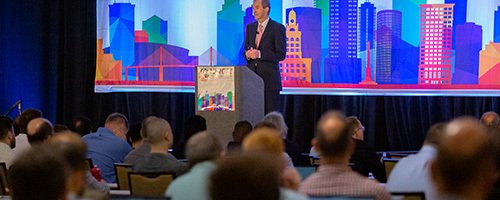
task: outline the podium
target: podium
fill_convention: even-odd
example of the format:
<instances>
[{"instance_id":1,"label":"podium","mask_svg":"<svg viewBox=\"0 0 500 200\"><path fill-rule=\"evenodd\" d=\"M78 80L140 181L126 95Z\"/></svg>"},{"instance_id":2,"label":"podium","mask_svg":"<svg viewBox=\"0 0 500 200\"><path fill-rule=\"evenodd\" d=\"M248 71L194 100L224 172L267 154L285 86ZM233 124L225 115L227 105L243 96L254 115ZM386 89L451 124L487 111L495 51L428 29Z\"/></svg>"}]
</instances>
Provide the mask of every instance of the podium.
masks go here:
<instances>
[{"instance_id":1,"label":"podium","mask_svg":"<svg viewBox=\"0 0 500 200\"><path fill-rule=\"evenodd\" d=\"M197 66L195 70L196 77L195 80L195 97L196 101L195 106L196 114L205 118L207 123L207 130L211 133L218 135L224 147L232 140L232 132L236 123L242 120L246 120L253 124L257 123L263 119L264 115L264 85L263 80L246 66Z\"/></svg>"}]
</instances>

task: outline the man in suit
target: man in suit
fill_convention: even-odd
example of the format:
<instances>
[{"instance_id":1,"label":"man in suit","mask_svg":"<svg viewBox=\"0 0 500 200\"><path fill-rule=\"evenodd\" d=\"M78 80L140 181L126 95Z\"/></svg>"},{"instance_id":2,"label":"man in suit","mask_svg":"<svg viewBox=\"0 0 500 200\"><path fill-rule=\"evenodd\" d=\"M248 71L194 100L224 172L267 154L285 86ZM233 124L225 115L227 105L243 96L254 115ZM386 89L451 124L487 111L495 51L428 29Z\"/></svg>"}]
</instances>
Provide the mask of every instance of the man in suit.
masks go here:
<instances>
[{"instance_id":1,"label":"man in suit","mask_svg":"<svg viewBox=\"0 0 500 200\"><path fill-rule=\"evenodd\" d=\"M246 28L245 45L245 55L247 62L247 66L262 78L264 82L265 108L265 113L278 110L280 105L279 98L279 93L282 89L279 65L279 61L284 60L286 53L286 40L285 27L281 24L272 20L269 18L270 6L269 0L253 0L253 12L256 22L249 24Z\"/></svg>"}]
</instances>

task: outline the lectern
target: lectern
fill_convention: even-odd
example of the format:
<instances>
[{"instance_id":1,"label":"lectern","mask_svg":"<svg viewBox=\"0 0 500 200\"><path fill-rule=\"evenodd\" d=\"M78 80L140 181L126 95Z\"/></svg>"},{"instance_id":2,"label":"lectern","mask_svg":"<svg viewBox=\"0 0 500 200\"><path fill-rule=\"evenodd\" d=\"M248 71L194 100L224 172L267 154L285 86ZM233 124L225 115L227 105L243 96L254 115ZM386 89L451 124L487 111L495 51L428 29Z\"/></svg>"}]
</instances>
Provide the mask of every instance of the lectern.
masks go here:
<instances>
[{"instance_id":1,"label":"lectern","mask_svg":"<svg viewBox=\"0 0 500 200\"><path fill-rule=\"evenodd\" d=\"M246 120L253 124L259 122L264 117L264 85L263 80L246 66L196 66L195 88L196 102L196 114L202 116L206 119L208 131L217 135L221 138L224 145L232 140L232 131L237 121Z\"/></svg>"}]
</instances>

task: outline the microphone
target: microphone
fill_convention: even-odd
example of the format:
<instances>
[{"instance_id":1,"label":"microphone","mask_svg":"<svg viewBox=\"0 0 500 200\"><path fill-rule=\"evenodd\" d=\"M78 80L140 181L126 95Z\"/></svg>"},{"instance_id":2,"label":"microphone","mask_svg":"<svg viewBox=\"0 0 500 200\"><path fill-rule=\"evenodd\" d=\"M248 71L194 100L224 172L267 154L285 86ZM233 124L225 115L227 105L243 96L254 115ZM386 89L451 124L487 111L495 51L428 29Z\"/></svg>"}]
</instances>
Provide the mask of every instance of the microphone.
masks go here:
<instances>
[{"instance_id":1,"label":"microphone","mask_svg":"<svg viewBox=\"0 0 500 200\"><path fill-rule=\"evenodd\" d=\"M21 115L21 105L22 101L21 99L17 101L8 109L7 110L3 115L3 116L7 116L14 108L18 107L20 113Z\"/></svg>"}]
</instances>

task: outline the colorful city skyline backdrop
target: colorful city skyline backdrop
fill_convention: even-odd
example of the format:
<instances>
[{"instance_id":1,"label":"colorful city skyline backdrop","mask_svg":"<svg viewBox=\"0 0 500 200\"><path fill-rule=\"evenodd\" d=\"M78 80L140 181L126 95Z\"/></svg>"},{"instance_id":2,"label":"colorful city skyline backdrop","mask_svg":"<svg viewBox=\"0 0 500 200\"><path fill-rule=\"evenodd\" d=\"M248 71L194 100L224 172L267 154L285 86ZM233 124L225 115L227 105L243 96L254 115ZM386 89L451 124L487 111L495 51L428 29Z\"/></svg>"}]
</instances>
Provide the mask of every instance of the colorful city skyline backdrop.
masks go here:
<instances>
[{"instance_id":1,"label":"colorful city skyline backdrop","mask_svg":"<svg viewBox=\"0 0 500 200\"><path fill-rule=\"evenodd\" d=\"M287 43L287 57L280 64L281 75L284 89L298 89L307 95L319 89L370 91L396 90L406 94L415 91L435 90L467 92L485 90L500 93L500 5L500 0L482 0L480 5L471 0L271 0L270 18L281 23L286 27ZM199 65L230 66L245 66L246 62L243 56L243 43L246 25L255 21L251 6L252 0L190 0L176 1L154 0L145 1L135 0L97 0L97 48L96 91L110 92L102 89L119 86L125 91L146 91L150 88L173 87L192 87L194 83L194 68Z\"/></svg>"}]
</instances>

